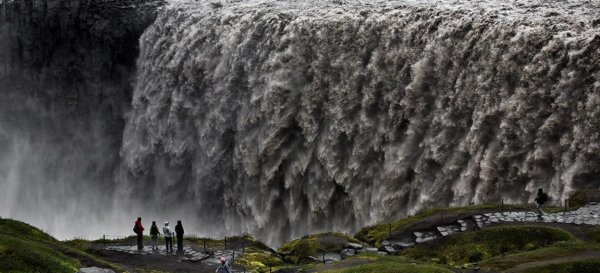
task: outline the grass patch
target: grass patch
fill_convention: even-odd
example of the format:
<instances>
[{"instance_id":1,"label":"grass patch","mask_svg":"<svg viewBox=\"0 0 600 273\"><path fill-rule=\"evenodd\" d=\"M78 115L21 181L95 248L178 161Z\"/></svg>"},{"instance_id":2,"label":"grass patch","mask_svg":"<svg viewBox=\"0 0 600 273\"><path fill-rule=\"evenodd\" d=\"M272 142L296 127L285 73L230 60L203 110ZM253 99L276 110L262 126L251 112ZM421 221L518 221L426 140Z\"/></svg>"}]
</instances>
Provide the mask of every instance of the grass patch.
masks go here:
<instances>
[{"instance_id":1,"label":"grass patch","mask_svg":"<svg viewBox=\"0 0 600 273\"><path fill-rule=\"evenodd\" d=\"M359 241L351 237L340 233L323 233L314 235L306 236L300 239L294 240L285 244L279 248L278 253L282 256L284 261L294 264L298 264L311 261L310 256L314 257L321 253L340 252L345 246L347 242L359 243Z\"/></svg>"},{"instance_id":2,"label":"grass patch","mask_svg":"<svg viewBox=\"0 0 600 273\"><path fill-rule=\"evenodd\" d=\"M589 260L579 261L560 263L552 264L540 267L532 268L521 271L521 272L526 273L598 273L600 266L600 259L591 259Z\"/></svg>"},{"instance_id":3,"label":"grass patch","mask_svg":"<svg viewBox=\"0 0 600 273\"><path fill-rule=\"evenodd\" d=\"M600 243L600 227L596 227L589 231L589 235L591 240L596 243Z\"/></svg>"},{"instance_id":4,"label":"grass patch","mask_svg":"<svg viewBox=\"0 0 600 273\"><path fill-rule=\"evenodd\" d=\"M478 231L459 234L443 238L428 244L419 245L402 253L404 255L411 258L428 261L432 261L453 266L458 266L471 263L477 263L493 257L523 251L530 251L551 245L558 242L575 242L574 236L567 232L561 229L536 226L503 226L490 228Z\"/></svg>"},{"instance_id":5,"label":"grass patch","mask_svg":"<svg viewBox=\"0 0 600 273\"><path fill-rule=\"evenodd\" d=\"M437 265L425 264L418 264L403 257L393 256L381 256L373 258L373 262L352 267L323 271L318 271L325 273L449 273L453 271ZM361 258L360 256L352 259Z\"/></svg>"},{"instance_id":6,"label":"grass patch","mask_svg":"<svg viewBox=\"0 0 600 273\"><path fill-rule=\"evenodd\" d=\"M0 272L77 272L80 267L84 264L91 264L108 268L118 271L123 271L117 266L113 265L70 245L59 241L42 231L34 227L19 221L0 218ZM74 240L72 244L84 244L85 240Z\"/></svg>"},{"instance_id":7,"label":"grass patch","mask_svg":"<svg viewBox=\"0 0 600 273\"><path fill-rule=\"evenodd\" d=\"M252 272L258 272L260 273L269 272L269 268L271 267L275 268L284 265L283 261L278 257L271 252L260 250L252 247L248 249L248 251L238 259L236 259L236 264L243 267Z\"/></svg>"},{"instance_id":8,"label":"grass patch","mask_svg":"<svg viewBox=\"0 0 600 273\"><path fill-rule=\"evenodd\" d=\"M0 234L0 245L3 250L0 254L0 272L77 272L81 265L77 260L68 257L48 245L10 236L11 235Z\"/></svg>"},{"instance_id":9,"label":"grass patch","mask_svg":"<svg viewBox=\"0 0 600 273\"><path fill-rule=\"evenodd\" d=\"M569 207L575 209L576 209L585 205L590 202L599 202L600 200L600 192L599 190L591 189L585 189L583 190L575 191L569 195Z\"/></svg>"},{"instance_id":10,"label":"grass patch","mask_svg":"<svg viewBox=\"0 0 600 273\"><path fill-rule=\"evenodd\" d=\"M500 257L496 257L486 260L480 264L482 268L495 271L503 271L512 268L516 265L532 262L543 260L573 256L586 251L596 251L600 250L600 246L593 245L589 245L579 242L557 242L548 247L547 247L525 252L512 254Z\"/></svg>"}]
</instances>

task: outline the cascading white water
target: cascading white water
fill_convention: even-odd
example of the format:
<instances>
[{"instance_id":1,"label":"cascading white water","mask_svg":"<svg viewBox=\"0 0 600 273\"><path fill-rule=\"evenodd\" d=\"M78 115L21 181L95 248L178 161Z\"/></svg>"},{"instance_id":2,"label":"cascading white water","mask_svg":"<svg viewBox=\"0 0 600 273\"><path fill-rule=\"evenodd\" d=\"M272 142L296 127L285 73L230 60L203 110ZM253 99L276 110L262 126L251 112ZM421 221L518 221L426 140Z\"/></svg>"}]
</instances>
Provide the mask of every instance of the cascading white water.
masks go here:
<instances>
[{"instance_id":1,"label":"cascading white water","mask_svg":"<svg viewBox=\"0 0 600 273\"><path fill-rule=\"evenodd\" d=\"M173 1L143 36L133 99L123 138L120 194L133 208L150 210L158 216L173 212L210 236L248 232L272 244L317 231L354 231L361 226L398 217L430 205L442 206L505 200L512 202L529 202L538 186L549 190L556 203L577 187L600 187L600 4L587 1L415 1L232 1L231 3Z\"/></svg>"}]
</instances>

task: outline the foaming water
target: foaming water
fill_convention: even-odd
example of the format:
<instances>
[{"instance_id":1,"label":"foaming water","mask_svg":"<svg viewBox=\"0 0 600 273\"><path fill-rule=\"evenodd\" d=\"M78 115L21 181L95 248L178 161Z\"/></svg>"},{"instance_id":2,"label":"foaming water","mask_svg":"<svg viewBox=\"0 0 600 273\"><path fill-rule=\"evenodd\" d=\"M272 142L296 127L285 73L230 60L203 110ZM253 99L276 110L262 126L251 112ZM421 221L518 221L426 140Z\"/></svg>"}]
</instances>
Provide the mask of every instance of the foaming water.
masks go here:
<instances>
[{"instance_id":1,"label":"foaming water","mask_svg":"<svg viewBox=\"0 0 600 273\"><path fill-rule=\"evenodd\" d=\"M427 206L454 206L503 200L514 203L531 202L533 190L543 186L559 203L573 188L598 187L600 108L600 33L597 15L600 7L588 1L553 2L543 1L362 1L263 1L199 2L173 1L143 35L131 111L128 115L123 140L119 193L129 206L151 208L159 214L177 210L204 232L215 236L248 232L275 245L286 239L320 231L354 232L360 227L411 213Z\"/></svg>"}]
</instances>

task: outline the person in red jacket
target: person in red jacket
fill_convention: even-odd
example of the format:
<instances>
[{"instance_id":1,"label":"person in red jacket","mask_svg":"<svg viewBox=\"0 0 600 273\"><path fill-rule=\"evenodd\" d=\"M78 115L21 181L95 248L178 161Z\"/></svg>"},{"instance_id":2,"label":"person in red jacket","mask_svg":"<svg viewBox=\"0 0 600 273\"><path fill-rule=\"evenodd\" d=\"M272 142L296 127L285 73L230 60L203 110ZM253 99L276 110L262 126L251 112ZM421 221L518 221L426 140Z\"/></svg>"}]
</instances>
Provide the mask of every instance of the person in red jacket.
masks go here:
<instances>
[{"instance_id":1,"label":"person in red jacket","mask_svg":"<svg viewBox=\"0 0 600 273\"><path fill-rule=\"evenodd\" d=\"M138 250L142 250L143 248L143 234L144 228L141 222L142 218L140 217L138 217L136 222L135 223L133 231L137 234L137 240Z\"/></svg>"}]
</instances>

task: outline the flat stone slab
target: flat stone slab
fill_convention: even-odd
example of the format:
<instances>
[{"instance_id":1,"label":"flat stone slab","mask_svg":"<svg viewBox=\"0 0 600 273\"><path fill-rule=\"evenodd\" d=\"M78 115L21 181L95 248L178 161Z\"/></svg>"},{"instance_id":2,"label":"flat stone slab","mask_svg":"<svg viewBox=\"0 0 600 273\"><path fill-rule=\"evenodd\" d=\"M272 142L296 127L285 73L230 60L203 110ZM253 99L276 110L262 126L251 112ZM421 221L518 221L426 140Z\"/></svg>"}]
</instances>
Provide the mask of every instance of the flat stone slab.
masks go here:
<instances>
[{"instance_id":1,"label":"flat stone slab","mask_svg":"<svg viewBox=\"0 0 600 273\"><path fill-rule=\"evenodd\" d=\"M195 250L190 247L184 247L183 253L178 253L176 248L171 252L167 252L165 246L159 246L157 250L152 250L152 246L145 246L142 250L138 250L136 246L108 246L103 249L135 255L151 255L174 256L180 256L181 261L198 262L207 259L210 255ZM227 258L227 257L231 258L232 254L227 255L223 255ZM217 263L215 260L215 264Z\"/></svg>"},{"instance_id":2,"label":"flat stone slab","mask_svg":"<svg viewBox=\"0 0 600 273\"><path fill-rule=\"evenodd\" d=\"M80 273L114 273L116 272L110 269L101 268L95 267L89 267L87 268L82 268L77 272Z\"/></svg>"}]
</instances>

